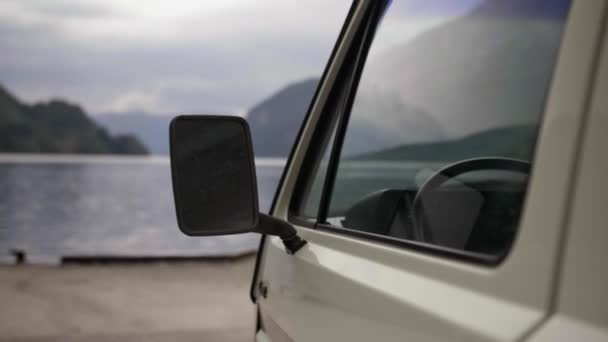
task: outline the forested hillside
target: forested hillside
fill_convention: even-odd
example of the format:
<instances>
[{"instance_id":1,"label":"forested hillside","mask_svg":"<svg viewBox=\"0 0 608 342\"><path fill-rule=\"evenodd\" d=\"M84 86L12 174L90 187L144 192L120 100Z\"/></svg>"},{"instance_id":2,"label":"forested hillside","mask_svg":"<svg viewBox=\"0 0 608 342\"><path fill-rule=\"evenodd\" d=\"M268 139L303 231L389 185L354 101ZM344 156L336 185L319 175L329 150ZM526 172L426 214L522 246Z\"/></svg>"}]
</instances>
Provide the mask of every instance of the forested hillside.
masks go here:
<instances>
[{"instance_id":1,"label":"forested hillside","mask_svg":"<svg viewBox=\"0 0 608 342\"><path fill-rule=\"evenodd\" d=\"M0 152L35 153L62 153L85 154L148 154L147 148L134 136L129 134L112 136L103 128L90 119L79 106L62 100L52 100L31 105L23 103L10 93L4 87L0 86Z\"/></svg>"}]
</instances>

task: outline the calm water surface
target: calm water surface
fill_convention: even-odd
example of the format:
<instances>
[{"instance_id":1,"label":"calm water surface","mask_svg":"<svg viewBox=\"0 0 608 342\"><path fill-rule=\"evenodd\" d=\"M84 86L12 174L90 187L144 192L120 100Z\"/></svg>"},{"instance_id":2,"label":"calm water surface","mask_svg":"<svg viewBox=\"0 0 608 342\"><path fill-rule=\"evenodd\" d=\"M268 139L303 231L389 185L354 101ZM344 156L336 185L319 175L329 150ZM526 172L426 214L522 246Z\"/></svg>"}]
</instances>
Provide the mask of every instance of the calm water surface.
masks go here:
<instances>
[{"instance_id":1,"label":"calm water surface","mask_svg":"<svg viewBox=\"0 0 608 342\"><path fill-rule=\"evenodd\" d=\"M172 193L168 157L112 157L30 156L0 155L0 262L13 262L10 250L16 248L26 250L30 262L56 263L61 256L72 255L217 255L238 253L256 248L260 236L252 234L201 238L190 238L181 234L177 228ZM260 210L268 210L283 168L284 160L260 159L256 161L259 192Z\"/></svg>"}]
</instances>

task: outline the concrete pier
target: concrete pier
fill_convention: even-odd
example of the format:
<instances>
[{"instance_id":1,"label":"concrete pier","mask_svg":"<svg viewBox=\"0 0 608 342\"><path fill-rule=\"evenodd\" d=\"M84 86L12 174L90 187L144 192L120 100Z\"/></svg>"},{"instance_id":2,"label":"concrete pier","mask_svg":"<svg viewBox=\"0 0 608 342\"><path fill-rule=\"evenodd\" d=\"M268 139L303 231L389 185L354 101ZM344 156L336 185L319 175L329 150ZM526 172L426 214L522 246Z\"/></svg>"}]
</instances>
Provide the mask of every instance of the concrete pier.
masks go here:
<instances>
[{"instance_id":1,"label":"concrete pier","mask_svg":"<svg viewBox=\"0 0 608 342\"><path fill-rule=\"evenodd\" d=\"M0 341L220 341L253 341L255 320L254 307L250 302L248 292L253 269L254 257L247 257L230 261L122 265L52 266L22 265L18 266L0 266Z\"/></svg>"}]
</instances>

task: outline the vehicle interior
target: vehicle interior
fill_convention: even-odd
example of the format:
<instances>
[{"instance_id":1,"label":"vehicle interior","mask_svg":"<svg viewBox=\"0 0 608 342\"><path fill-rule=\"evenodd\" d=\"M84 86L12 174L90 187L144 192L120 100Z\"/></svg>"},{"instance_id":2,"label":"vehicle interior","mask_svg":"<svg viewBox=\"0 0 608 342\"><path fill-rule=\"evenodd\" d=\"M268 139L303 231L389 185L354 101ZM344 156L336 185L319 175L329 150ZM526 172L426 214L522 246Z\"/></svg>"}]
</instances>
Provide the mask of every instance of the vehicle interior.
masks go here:
<instances>
[{"instance_id":1,"label":"vehicle interior","mask_svg":"<svg viewBox=\"0 0 608 342\"><path fill-rule=\"evenodd\" d=\"M519 218L521 214L530 167L530 163L521 160L497 157L486 157L465 160L452 163L436 171L418 187L400 188L386 188L368 193L342 212L331 212L328 222L336 226L394 238L437 245L444 247L491 255L503 255L508 251L515 237Z\"/></svg>"}]
</instances>

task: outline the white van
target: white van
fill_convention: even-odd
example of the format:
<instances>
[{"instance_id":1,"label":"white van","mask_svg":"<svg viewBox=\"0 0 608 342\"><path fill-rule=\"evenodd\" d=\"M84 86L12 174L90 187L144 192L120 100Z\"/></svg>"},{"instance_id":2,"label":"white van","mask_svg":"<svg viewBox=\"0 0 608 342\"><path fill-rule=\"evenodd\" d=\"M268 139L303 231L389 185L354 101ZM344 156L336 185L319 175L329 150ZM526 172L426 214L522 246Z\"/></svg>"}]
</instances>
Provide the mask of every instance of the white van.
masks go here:
<instances>
[{"instance_id":1,"label":"white van","mask_svg":"<svg viewBox=\"0 0 608 342\"><path fill-rule=\"evenodd\" d=\"M604 0L406 0L384 1L359 0L353 4L292 151L269 215L258 214L254 159L247 123L242 118L214 116L184 116L175 118L170 127L173 182L179 227L185 234L198 236L254 232L263 233L250 295L258 310L257 341L608 341L608 180L608 40L607 29L608 3Z\"/></svg>"}]
</instances>

